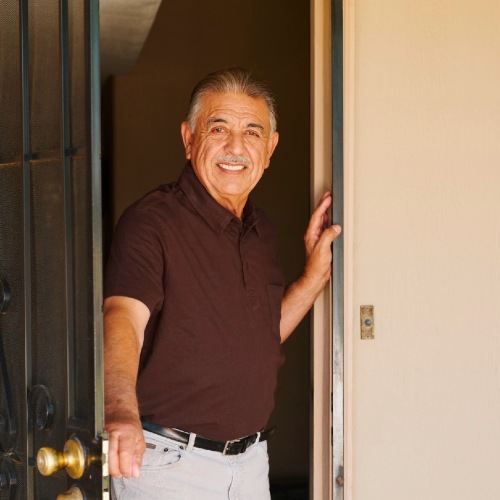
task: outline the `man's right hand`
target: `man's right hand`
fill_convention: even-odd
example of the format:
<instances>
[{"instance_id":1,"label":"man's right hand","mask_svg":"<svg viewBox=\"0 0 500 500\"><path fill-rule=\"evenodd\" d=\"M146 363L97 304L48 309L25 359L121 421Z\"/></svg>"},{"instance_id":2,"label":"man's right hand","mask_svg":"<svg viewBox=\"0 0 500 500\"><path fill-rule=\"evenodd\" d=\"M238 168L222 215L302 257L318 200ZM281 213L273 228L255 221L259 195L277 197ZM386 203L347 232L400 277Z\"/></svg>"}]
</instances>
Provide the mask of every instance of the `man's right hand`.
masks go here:
<instances>
[{"instance_id":1,"label":"man's right hand","mask_svg":"<svg viewBox=\"0 0 500 500\"><path fill-rule=\"evenodd\" d=\"M144 436L140 420L136 418L129 418L118 421L107 421L105 428L109 435L109 474L115 478L122 478L139 477L139 472L146 447Z\"/></svg>"}]
</instances>

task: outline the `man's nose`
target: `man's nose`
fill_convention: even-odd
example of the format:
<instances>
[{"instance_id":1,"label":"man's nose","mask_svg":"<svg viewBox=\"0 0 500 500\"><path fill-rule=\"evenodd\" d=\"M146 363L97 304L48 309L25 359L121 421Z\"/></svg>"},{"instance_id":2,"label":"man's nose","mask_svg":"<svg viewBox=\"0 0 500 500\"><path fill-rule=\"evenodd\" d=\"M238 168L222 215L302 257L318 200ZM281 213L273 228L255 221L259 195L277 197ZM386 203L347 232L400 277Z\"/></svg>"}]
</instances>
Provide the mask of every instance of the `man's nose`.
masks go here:
<instances>
[{"instance_id":1,"label":"man's nose","mask_svg":"<svg viewBox=\"0 0 500 500\"><path fill-rule=\"evenodd\" d=\"M232 131L229 135L226 148L228 152L237 155L241 154L245 149L243 133L239 132Z\"/></svg>"}]
</instances>

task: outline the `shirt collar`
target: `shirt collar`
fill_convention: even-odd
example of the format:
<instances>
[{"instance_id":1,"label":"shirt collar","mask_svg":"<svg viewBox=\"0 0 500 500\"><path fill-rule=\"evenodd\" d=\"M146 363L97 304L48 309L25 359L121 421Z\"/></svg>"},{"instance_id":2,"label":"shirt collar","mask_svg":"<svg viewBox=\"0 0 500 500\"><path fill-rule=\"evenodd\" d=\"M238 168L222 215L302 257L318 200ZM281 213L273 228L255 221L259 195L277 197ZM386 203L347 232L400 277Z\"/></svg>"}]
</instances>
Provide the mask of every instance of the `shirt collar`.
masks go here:
<instances>
[{"instance_id":1,"label":"shirt collar","mask_svg":"<svg viewBox=\"0 0 500 500\"><path fill-rule=\"evenodd\" d=\"M179 186L193 207L197 212L209 225L215 232L222 233L232 221L236 222L246 232L254 227L258 233L257 224L258 220L256 208L252 201L248 199L243 211L242 222L228 210L218 203L208 192L198 179L189 161L185 166L179 179Z\"/></svg>"}]
</instances>

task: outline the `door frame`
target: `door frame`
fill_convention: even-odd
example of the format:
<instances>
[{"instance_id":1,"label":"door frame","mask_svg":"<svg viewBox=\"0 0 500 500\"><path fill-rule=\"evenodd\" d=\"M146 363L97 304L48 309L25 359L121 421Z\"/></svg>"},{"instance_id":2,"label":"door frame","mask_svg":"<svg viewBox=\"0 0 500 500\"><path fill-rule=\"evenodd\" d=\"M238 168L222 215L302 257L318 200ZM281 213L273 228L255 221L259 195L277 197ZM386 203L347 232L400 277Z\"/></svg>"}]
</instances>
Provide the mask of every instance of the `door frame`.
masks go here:
<instances>
[{"instance_id":1,"label":"door frame","mask_svg":"<svg viewBox=\"0 0 500 500\"><path fill-rule=\"evenodd\" d=\"M331 385L330 381L331 365L331 290L328 286L316 300L311 315L312 330L311 351L312 402L310 423L311 427L310 496L313 500L326 500L332 498L331 469L332 458L331 425ZM311 173L311 209L326 189L330 189L332 182L331 158L332 152L331 131L332 127L331 118L331 0L311 0Z\"/></svg>"},{"instance_id":2,"label":"door frame","mask_svg":"<svg viewBox=\"0 0 500 500\"><path fill-rule=\"evenodd\" d=\"M333 193L332 222L342 224L343 232L333 245L333 268L331 284L318 298L312 312L312 360L311 475L311 499L316 500L348 500L352 498L352 428L352 403L350 391L352 387L353 303L353 243L352 239L353 193L353 117L354 39L354 5L352 0L311 0L311 202L313 207L327 188Z\"/></svg>"}]
</instances>

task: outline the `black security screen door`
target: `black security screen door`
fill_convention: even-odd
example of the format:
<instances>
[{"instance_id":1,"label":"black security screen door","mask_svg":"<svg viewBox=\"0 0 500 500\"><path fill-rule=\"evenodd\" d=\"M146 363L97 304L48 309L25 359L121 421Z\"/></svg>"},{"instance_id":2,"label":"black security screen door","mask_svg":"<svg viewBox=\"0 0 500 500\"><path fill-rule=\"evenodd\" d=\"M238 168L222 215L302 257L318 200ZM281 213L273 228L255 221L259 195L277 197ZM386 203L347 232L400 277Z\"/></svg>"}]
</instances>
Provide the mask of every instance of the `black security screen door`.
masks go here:
<instances>
[{"instance_id":1,"label":"black security screen door","mask_svg":"<svg viewBox=\"0 0 500 500\"><path fill-rule=\"evenodd\" d=\"M107 478L103 471L103 412L101 339L101 237L100 214L98 38L97 0L1 0L0 7L0 425L0 499L54 499L59 497L92 499L107 497Z\"/></svg>"}]
</instances>

